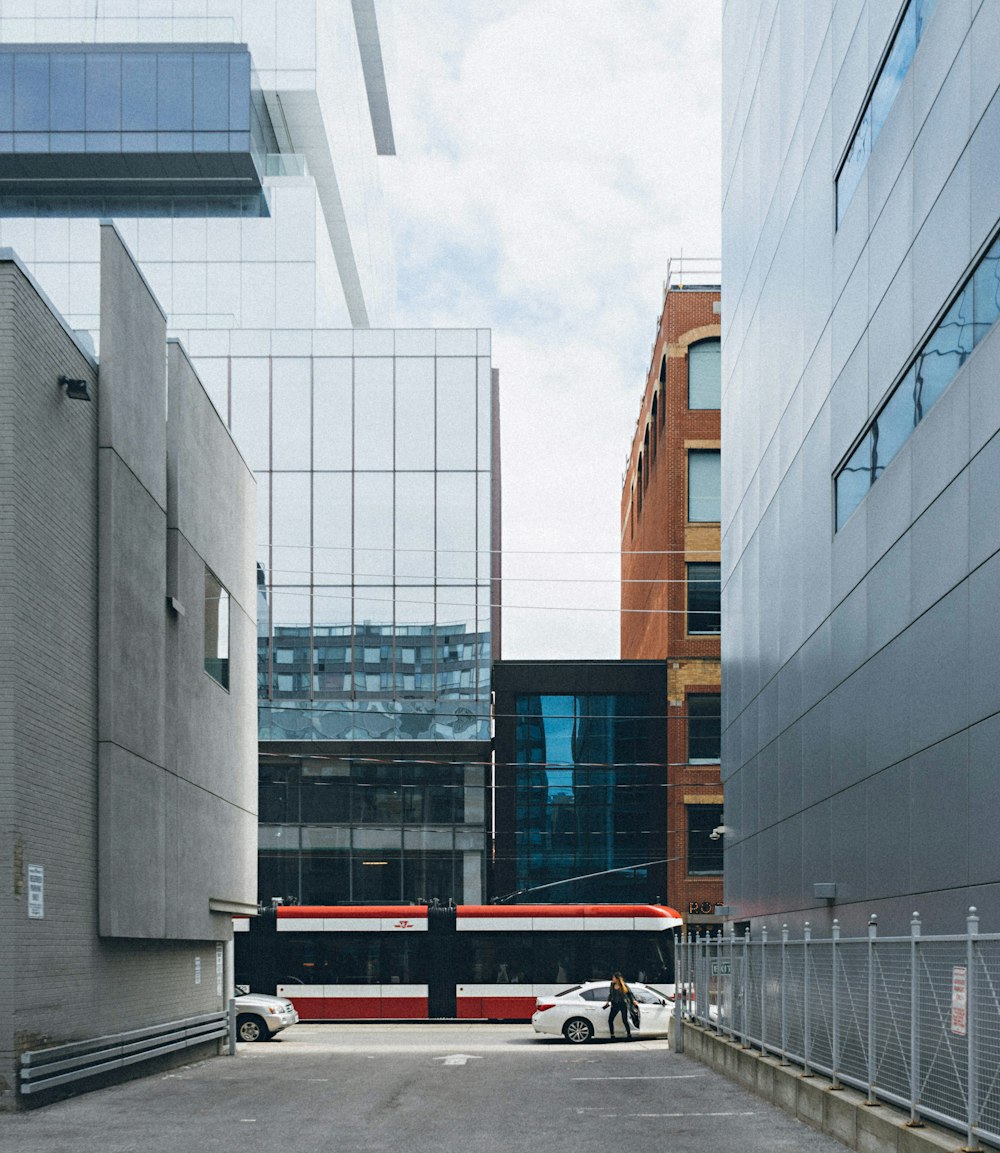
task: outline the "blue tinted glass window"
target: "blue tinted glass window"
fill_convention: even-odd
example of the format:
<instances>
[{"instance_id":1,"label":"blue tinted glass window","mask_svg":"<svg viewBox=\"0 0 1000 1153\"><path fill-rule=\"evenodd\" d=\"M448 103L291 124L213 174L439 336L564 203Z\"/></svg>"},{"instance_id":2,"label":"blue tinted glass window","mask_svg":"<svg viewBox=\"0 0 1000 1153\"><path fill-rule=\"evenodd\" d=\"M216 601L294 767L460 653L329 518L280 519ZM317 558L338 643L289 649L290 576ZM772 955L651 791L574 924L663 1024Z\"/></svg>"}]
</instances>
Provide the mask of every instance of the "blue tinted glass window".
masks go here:
<instances>
[{"instance_id":1,"label":"blue tinted glass window","mask_svg":"<svg viewBox=\"0 0 1000 1153\"><path fill-rule=\"evenodd\" d=\"M836 180L837 224L841 223L844 213L856 190L871 151L906 76L927 22L935 6L936 0L910 0L874 87L869 101Z\"/></svg>"},{"instance_id":2,"label":"blue tinted glass window","mask_svg":"<svg viewBox=\"0 0 1000 1153\"><path fill-rule=\"evenodd\" d=\"M917 42L916 19L916 6L911 3L905 14L871 97L872 141L876 140L902 84L913 57Z\"/></svg>"},{"instance_id":3,"label":"blue tinted glass window","mask_svg":"<svg viewBox=\"0 0 1000 1153\"><path fill-rule=\"evenodd\" d=\"M1000 315L1000 240L990 249L976 270L973 280L974 306L974 342L978 343Z\"/></svg>"},{"instance_id":4,"label":"blue tinted glass window","mask_svg":"<svg viewBox=\"0 0 1000 1153\"><path fill-rule=\"evenodd\" d=\"M49 55L42 53L17 53L14 62L14 130L25 132L43 132L49 129Z\"/></svg>"},{"instance_id":5,"label":"blue tinted glass window","mask_svg":"<svg viewBox=\"0 0 1000 1153\"><path fill-rule=\"evenodd\" d=\"M871 481L872 434L869 430L837 478L836 483L836 521L837 529L841 527L869 490Z\"/></svg>"},{"instance_id":6,"label":"blue tinted glass window","mask_svg":"<svg viewBox=\"0 0 1000 1153\"><path fill-rule=\"evenodd\" d=\"M122 58L122 127L124 131L143 132L155 131L157 125L157 56L151 53L125 53Z\"/></svg>"},{"instance_id":7,"label":"blue tinted glass window","mask_svg":"<svg viewBox=\"0 0 1000 1153\"><path fill-rule=\"evenodd\" d=\"M84 118L85 106L85 59L82 53L69 54L51 54L51 110L50 123L52 131L82 131L85 126Z\"/></svg>"},{"instance_id":8,"label":"blue tinted glass window","mask_svg":"<svg viewBox=\"0 0 1000 1153\"><path fill-rule=\"evenodd\" d=\"M89 132L113 132L121 129L121 54L87 54L86 69L86 127Z\"/></svg>"},{"instance_id":9,"label":"blue tinted glass window","mask_svg":"<svg viewBox=\"0 0 1000 1153\"><path fill-rule=\"evenodd\" d=\"M248 132L250 125L250 59L248 54L229 54L229 126L232 131Z\"/></svg>"},{"instance_id":10,"label":"blue tinted glass window","mask_svg":"<svg viewBox=\"0 0 1000 1153\"><path fill-rule=\"evenodd\" d=\"M689 347L688 354L688 368L689 388L688 407L692 409L717 409L721 407L721 342L717 338L700 342Z\"/></svg>"},{"instance_id":11,"label":"blue tinted glass window","mask_svg":"<svg viewBox=\"0 0 1000 1153\"><path fill-rule=\"evenodd\" d=\"M14 58L10 53L0 53L0 132L9 132L13 130L13 64Z\"/></svg>"},{"instance_id":12,"label":"blue tinted glass window","mask_svg":"<svg viewBox=\"0 0 1000 1153\"><path fill-rule=\"evenodd\" d=\"M158 57L157 100L159 130L168 132L191 131L193 124L192 79L192 55L188 53L160 53Z\"/></svg>"},{"instance_id":13,"label":"blue tinted glass window","mask_svg":"<svg viewBox=\"0 0 1000 1153\"><path fill-rule=\"evenodd\" d=\"M228 54L206 53L195 55L193 63L194 129L204 131L227 131L229 123L229 71Z\"/></svg>"},{"instance_id":14,"label":"blue tinted glass window","mask_svg":"<svg viewBox=\"0 0 1000 1153\"><path fill-rule=\"evenodd\" d=\"M916 363L916 384L914 392L916 407L916 419L918 423L942 393L972 351L973 345L972 303L973 289L971 281L960 294L925 346Z\"/></svg>"},{"instance_id":15,"label":"blue tinted glass window","mask_svg":"<svg viewBox=\"0 0 1000 1153\"><path fill-rule=\"evenodd\" d=\"M888 402L880 413L873 429L872 473L874 480L878 478L911 434L916 423L914 393L915 371L912 367L894 391Z\"/></svg>"}]
</instances>

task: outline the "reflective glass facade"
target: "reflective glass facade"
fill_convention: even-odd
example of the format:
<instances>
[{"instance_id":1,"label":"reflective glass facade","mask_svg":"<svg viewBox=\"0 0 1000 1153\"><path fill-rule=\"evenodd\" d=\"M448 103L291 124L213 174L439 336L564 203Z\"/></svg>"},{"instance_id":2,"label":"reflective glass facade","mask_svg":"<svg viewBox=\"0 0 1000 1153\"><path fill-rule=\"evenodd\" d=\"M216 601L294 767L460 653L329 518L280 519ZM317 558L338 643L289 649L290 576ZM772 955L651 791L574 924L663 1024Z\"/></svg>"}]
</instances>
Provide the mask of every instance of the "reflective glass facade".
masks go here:
<instances>
[{"instance_id":1,"label":"reflective glass facade","mask_svg":"<svg viewBox=\"0 0 1000 1153\"><path fill-rule=\"evenodd\" d=\"M261 194L262 157L278 150L263 99L252 83L251 57L245 46L200 44L158 45L89 44L68 46L7 45L0 47L0 207L5 215L36 215L40 209L67 215L89 213L100 207L122 207L149 194L163 202L173 198L222 201L236 216L267 213Z\"/></svg>"},{"instance_id":2,"label":"reflective glass facade","mask_svg":"<svg viewBox=\"0 0 1000 1153\"><path fill-rule=\"evenodd\" d=\"M263 740L424 739L489 739L492 526L491 451L492 378L488 331L384 331L313 333L313 355L228 356L213 373L227 382L216 403L230 410L233 434L258 478L258 591L260 735Z\"/></svg>"},{"instance_id":3,"label":"reflective glass facade","mask_svg":"<svg viewBox=\"0 0 1000 1153\"><path fill-rule=\"evenodd\" d=\"M496 668L496 765L497 855L491 896L504 898L515 892L524 901L601 902L666 899L666 696L665 662L499 662Z\"/></svg>"}]
</instances>

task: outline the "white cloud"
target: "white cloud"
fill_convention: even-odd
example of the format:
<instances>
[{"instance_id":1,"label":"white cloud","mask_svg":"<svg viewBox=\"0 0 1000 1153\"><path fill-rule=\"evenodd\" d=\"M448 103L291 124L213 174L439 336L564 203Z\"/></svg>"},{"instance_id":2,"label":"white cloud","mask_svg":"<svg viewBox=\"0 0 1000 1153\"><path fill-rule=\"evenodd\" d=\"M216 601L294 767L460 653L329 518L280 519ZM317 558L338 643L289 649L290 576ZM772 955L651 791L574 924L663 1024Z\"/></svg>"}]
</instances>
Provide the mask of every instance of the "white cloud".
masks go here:
<instances>
[{"instance_id":1,"label":"white cloud","mask_svg":"<svg viewBox=\"0 0 1000 1153\"><path fill-rule=\"evenodd\" d=\"M493 328L493 363L501 370L505 572L509 578L546 575L549 582L507 581L505 604L541 606L504 612L505 657L612 656L618 654L617 585L621 473L639 407L669 256L719 254L719 53L720 0L391 0L395 47L389 78L398 155L385 168L400 280L398 323L412 325L473 325Z\"/></svg>"}]
</instances>

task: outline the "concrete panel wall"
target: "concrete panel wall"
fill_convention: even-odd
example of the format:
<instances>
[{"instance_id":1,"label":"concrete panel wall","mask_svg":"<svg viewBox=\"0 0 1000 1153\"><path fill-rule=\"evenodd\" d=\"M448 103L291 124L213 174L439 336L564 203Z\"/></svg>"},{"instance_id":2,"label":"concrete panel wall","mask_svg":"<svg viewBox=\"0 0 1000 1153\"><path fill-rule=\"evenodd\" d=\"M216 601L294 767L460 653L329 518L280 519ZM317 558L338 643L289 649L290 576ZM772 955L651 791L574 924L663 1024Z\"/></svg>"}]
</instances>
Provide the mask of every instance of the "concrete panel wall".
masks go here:
<instances>
[{"instance_id":1,"label":"concrete panel wall","mask_svg":"<svg viewBox=\"0 0 1000 1153\"><path fill-rule=\"evenodd\" d=\"M835 176L900 7L861 0L803 5L779 0L766 6L728 6L724 20L723 564L724 774L730 799L726 902L740 918L841 923L857 931L874 910L884 927L904 929L915 908L941 932L960 927L968 904L978 905L986 926L1000 924L1000 869L971 851L983 822L998 817L996 790L974 785L974 735L997 714L1000 649L989 642L999 592L989 564L997 554L998 505L993 460L1000 420L995 385L1000 366L999 333L987 335L846 523L834 530L835 470L995 233L1000 215L996 176L984 160L1000 90L988 50L1000 27L998 0L937 5L839 228L835 212ZM837 882L835 905L813 898L814 882Z\"/></svg>"}]
</instances>

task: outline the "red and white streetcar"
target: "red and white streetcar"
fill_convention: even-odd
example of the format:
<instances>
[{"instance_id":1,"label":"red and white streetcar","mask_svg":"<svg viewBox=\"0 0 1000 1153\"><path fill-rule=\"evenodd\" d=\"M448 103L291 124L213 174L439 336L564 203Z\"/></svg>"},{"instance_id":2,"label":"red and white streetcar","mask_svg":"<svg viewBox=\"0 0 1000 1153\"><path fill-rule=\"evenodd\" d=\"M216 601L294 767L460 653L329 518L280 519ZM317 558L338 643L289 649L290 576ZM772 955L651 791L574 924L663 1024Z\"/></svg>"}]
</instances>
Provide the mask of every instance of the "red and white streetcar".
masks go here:
<instances>
[{"instance_id":1,"label":"red and white streetcar","mask_svg":"<svg viewBox=\"0 0 1000 1153\"><path fill-rule=\"evenodd\" d=\"M673 932L683 921L676 911L663 905L574 905L529 904L471 906L277 906L255 918L236 921L236 982L292 1000L301 1020L410 1019L490 1019L530 1021L539 997L550 996L569 986L620 971L629 979L658 985L673 984Z\"/></svg>"}]
</instances>

